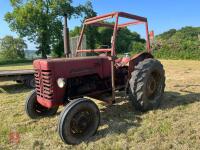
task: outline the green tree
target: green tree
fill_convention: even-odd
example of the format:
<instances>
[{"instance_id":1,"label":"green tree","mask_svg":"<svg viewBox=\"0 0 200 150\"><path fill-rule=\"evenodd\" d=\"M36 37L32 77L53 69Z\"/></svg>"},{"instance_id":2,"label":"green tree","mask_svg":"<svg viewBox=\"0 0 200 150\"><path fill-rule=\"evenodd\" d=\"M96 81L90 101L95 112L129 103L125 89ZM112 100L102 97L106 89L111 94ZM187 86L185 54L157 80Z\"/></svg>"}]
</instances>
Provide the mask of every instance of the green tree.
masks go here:
<instances>
[{"instance_id":1,"label":"green tree","mask_svg":"<svg viewBox=\"0 0 200 150\"><path fill-rule=\"evenodd\" d=\"M99 35L98 34L98 28L93 26L87 26L86 28L85 35L86 33L87 44L87 48L94 49L95 47L95 43L97 43ZM88 1L85 6L84 9L84 20L89 18L97 16L97 14L93 9L92 3L89 1Z\"/></svg>"},{"instance_id":2,"label":"green tree","mask_svg":"<svg viewBox=\"0 0 200 150\"><path fill-rule=\"evenodd\" d=\"M161 34L160 33L160 37L163 39L167 39L166 40L173 36L176 32L176 29L170 29L170 30L165 32Z\"/></svg>"},{"instance_id":3,"label":"green tree","mask_svg":"<svg viewBox=\"0 0 200 150\"><path fill-rule=\"evenodd\" d=\"M120 30L119 30L117 38L116 49L118 53L121 53L130 52L134 50L138 50L136 49L132 49L134 44L137 43L139 43L144 44L145 42L145 40L141 38L139 34L136 32L131 32L128 28L124 28Z\"/></svg>"},{"instance_id":4,"label":"green tree","mask_svg":"<svg viewBox=\"0 0 200 150\"><path fill-rule=\"evenodd\" d=\"M146 48L146 44L142 42L133 41L135 42L132 42L131 53L136 54L145 50Z\"/></svg>"},{"instance_id":5,"label":"green tree","mask_svg":"<svg viewBox=\"0 0 200 150\"><path fill-rule=\"evenodd\" d=\"M133 50L132 48L133 48L132 46L135 42L143 44L145 43L145 40L141 38L139 34L135 32L131 32L128 28L124 28L119 30L118 31L116 42L116 50L118 53L122 53L129 52ZM111 47L111 38L113 34L113 29L109 28L108 28L102 27L104 28L99 28L99 32L100 36L98 43L100 45L108 45L108 47Z\"/></svg>"},{"instance_id":6,"label":"green tree","mask_svg":"<svg viewBox=\"0 0 200 150\"><path fill-rule=\"evenodd\" d=\"M76 16L80 15L83 10L83 5L75 6L72 5L73 1L71 0L30 0L25 1L17 0L10 0L11 4L13 8L12 12L8 12L5 16L5 20L8 22L11 29L19 33L21 37L28 37L28 39L34 42L38 45L38 53L41 53L43 58L46 58L46 54L50 54L51 48L53 48L55 52L59 49L60 52L64 48L60 49L62 46L61 42L63 42L61 37L62 35L62 17L60 17L64 14L67 14L69 20L72 16Z\"/></svg>"},{"instance_id":7,"label":"green tree","mask_svg":"<svg viewBox=\"0 0 200 150\"><path fill-rule=\"evenodd\" d=\"M137 50L139 49L140 51L144 49L145 45L145 40L141 38L139 34L136 32L131 32L128 28L124 28L118 31L116 46L116 51L119 53L123 53ZM85 31L87 39L87 48L93 49L98 47L99 48L103 46L104 47L111 47L111 38L113 34L113 29L105 27L100 27L96 28L90 28L90 29ZM76 36L80 34L81 28L82 27L75 27L74 30L71 30L70 33L71 36Z\"/></svg>"},{"instance_id":8,"label":"green tree","mask_svg":"<svg viewBox=\"0 0 200 150\"><path fill-rule=\"evenodd\" d=\"M5 59L21 59L25 58L25 54L24 51L27 47L27 46L23 39L19 38L15 38L11 36L6 36L1 40L0 47L0 52L1 56Z\"/></svg>"},{"instance_id":9,"label":"green tree","mask_svg":"<svg viewBox=\"0 0 200 150\"><path fill-rule=\"evenodd\" d=\"M84 33L86 34L87 44L87 48L89 49L93 49L99 47L106 46L111 47L111 38L113 34L113 29L104 27L87 26ZM117 52L121 53L124 52L131 51L132 49L132 42L145 43L145 40L141 38L139 34L135 32L131 32L128 28L125 28L118 31L118 33L116 47ZM88 1L85 6L83 10L84 10L84 19L94 17L98 14L93 10L92 3ZM81 27L77 26L72 30L70 31L70 35L71 37L79 35L81 30ZM142 46L140 44L140 47L144 47Z\"/></svg>"},{"instance_id":10,"label":"green tree","mask_svg":"<svg viewBox=\"0 0 200 150\"><path fill-rule=\"evenodd\" d=\"M113 34L113 29L105 27L99 27L98 30L99 34L98 32L99 36L98 39L98 43L97 43L99 46L100 47L103 45L109 47L111 47L111 38Z\"/></svg>"},{"instance_id":11,"label":"green tree","mask_svg":"<svg viewBox=\"0 0 200 150\"><path fill-rule=\"evenodd\" d=\"M199 37L200 33L200 27L183 27L182 29L178 30L172 29L157 36L156 37L156 44L154 49L156 50L155 53L158 57L176 59L199 59L200 51L200 41Z\"/></svg>"},{"instance_id":12,"label":"green tree","mask_svg":"<svg viewBox=\"0 0 200 150\"><path fill-rule=\"evenodd\" d=\"M74 26L76 27L72 30L70 30L70 37L72 37L79 36L81 31L81 27L77 26Z\"/></svg>"},{"instance_id":13,"label":"green tree","mask_svg":"<svg viewBox=\"0 0 200 150\"><path fill-rule=\"evenodd\" d=\"M51 31L53 35L51 39L51 45L52 43L51 49L52 47L51 54L54 57L62 57L64 54L64 49L63 34L63 26L61 21L58 21L54 27L52 28L55 28Z\"/></svg>"},{"instance_id":14,"label":"green tree","mask_svg":"<svg viewBox=\"0 0 200 150\"><path fill-rule=\"evenodd\" d=\"M98 28L93 26L87 26L85 29L84 33L86 36L87 48L90 49L94 49L96 45L95 45L98 41L99 37ZM95 17L97 14L93 9L92 3L89 1L87 1L83 8L83 18L82 22L83 24L84 20L92 17ZM70 37L79 36L82 28L82 26L77 26L72 30L70 30Z\"/></svg>"}]
</instances>

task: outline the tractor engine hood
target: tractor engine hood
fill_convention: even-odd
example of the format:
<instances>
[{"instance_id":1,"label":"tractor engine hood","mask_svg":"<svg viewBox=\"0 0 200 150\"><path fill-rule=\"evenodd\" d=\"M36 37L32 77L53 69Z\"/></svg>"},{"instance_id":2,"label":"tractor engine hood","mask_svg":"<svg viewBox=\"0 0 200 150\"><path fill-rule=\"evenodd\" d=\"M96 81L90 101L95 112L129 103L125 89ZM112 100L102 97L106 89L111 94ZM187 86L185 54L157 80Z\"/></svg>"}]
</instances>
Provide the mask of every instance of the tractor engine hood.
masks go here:
<instances>
[{"instance_id":1,"label":"tractor engine hood","mask_svg":"<svg viewBox=\"0 0 200 150\"><path fill-rule=\"evenodd\" d=\"M108 57L104 56L98 56L94 57L79 57L71 58L51 59L43 59L35 60L33 64L35 69L46 70L50 70L54 72L54 77L62 77L73 78L78 76L82 76L92 74L98 74L101 78L108 77L110 72L110 61Z\"/></svg>"},{"instance_id":2,"label":"tractor engine hood","mask_svg":"<svg viewBox=\"0 0 200 150\"><path fill-rule=\"evenodd\" d=\"M104 78L110 78L111 70L111 63L108 57L101 57L97 56L99 57L79 57L73 58L51 59L41 59L35 60L33 64L35 71L35 78L37 95L37 99L40 104L49 108L53 106L62 104L64 98L66 98L67 83L66 82L66 87L62 88L61 89L58 85L58 79L63 79L67 81L67 80L72 79L79 77L83 77L89 75L96 75L103 79Z\"/></svg>"}]
</instances>

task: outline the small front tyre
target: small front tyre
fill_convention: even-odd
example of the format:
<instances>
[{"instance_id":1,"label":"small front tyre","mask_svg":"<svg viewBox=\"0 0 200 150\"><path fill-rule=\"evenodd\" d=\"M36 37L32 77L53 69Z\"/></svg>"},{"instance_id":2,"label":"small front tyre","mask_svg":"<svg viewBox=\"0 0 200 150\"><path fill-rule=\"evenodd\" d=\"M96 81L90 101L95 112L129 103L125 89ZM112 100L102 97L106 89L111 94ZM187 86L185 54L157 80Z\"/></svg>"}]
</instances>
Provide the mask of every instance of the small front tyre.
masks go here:
<instances>
[{"instance_id":1,"label":"small front tyre","mask_svg":"<svg viewBox=\"0 0 200 150\"><path fill-rule=\"evenodd\" d=\"M25 107L26 114L32 119L36 119L44 117L48 117L56 114L57 110L58 110L58 106L56 106L52 108L47 108L38 103L37 98L36 91L34 90L32 91L31 91L26 100Z\"/></svg>"},{"instance_id":2,"label":"small front tyre","mask_svg":"<svg viewBox=\"0 0 200 150\"><path fill-rule=\"evenodd\" d=\"M96 104L92 101L87 99L81 98L69 102L61 114L58 126L58 131L61 138L66 144L71 144L73 145L78 144L86 140L90 137L95 134L98 128L100 120L100 112Z\"/></svg>"}]
</instances>

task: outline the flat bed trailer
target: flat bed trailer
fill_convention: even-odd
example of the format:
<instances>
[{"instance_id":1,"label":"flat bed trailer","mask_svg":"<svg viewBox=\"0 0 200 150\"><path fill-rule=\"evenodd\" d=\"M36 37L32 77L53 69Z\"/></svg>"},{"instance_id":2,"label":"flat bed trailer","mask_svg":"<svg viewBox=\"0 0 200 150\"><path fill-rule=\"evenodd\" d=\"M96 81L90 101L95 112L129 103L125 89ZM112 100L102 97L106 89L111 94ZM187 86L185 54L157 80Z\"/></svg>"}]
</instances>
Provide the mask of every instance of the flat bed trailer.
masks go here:
<instances>
[{"instance_id":1,"label":"flat bed trailer","mask_svg":"<svg viewBox=\"0 0 200 150\"><path fill-rule=\"evenodd\" d=\"M27 86L31 88L35 87L34 74L35 71L31 69L27 70L4 70L0 71L0 82L3 81L16 81L17 83L21 83L26 85Z\"/></svg>"}]
</instances>

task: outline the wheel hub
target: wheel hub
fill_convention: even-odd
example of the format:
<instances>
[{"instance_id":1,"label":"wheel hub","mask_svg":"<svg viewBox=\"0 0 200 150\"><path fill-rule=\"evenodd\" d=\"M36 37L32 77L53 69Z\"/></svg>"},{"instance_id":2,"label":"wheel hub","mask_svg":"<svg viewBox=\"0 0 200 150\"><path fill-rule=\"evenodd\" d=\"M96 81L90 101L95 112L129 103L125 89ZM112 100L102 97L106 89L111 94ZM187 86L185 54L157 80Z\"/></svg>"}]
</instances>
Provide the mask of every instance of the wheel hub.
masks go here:
<instances>
[{"instance_id":1,"label":"wheel hub","mask_svg":"<svg viewBox=\"0 0 200 150\"><path fill-rule=\"evenodd\" d=\"M155 78L154 78L151 76L148 81L147 88L147 92L149 96L153 94L155 92L156 88L156 82Z\"/></svg>"},{"instance_id":2,"label":"wheel hub","mask_svg":"<svg viewBox=\"0 0 200 150\"><path fill-rule=\"evenodd\" d=\"M90 123L90 121L89 112L85 111L86 112L81 112L76 115L75 116L73 120L72 126L72 130L76 132L77 133L83 133L88 127Z\"/></svg>"}]
</instances>

